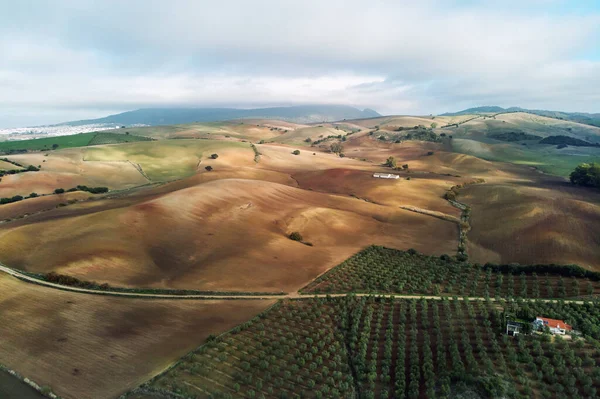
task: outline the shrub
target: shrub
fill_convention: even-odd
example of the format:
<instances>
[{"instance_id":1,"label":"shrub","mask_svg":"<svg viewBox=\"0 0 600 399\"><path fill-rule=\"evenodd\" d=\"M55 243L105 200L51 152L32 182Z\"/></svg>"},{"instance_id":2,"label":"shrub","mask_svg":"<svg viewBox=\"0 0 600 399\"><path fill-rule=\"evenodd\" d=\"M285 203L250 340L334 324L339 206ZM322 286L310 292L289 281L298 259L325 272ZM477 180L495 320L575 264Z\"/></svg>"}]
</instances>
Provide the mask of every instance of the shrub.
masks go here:
<instances>
[{"instance_id":1,"label":"shrub","mask_svg":"<svg viewBox=\"0 0 600 399\"><path fill-rule=\"evenodd\" d=\"M65 192L66 191L62 188L58 188L54 190L54 193L57 194L61 194Z\"/></svg>"},{"instance_id":2,"label":"shrub","mask_svg":"<svg viewBox=\"0 0 600 399\"><path fill-rule=\"evenodd\" d=\"M391 167L394 168L396 167L396 161L394 157L392 156L390 156L386 161L384 165L385 166Z\"/></svg>"},{"instance_id":3,"label":"shrub","mask_svg":"<svg viewBox=\"0 0 600 399\"><path fill-rule=\"evenodd\" d=\"M309 137L305 139L304 142L311 143L312 141L310 137Z\"/></svg>"},{"instance_id":4,"label":"shrub","mask_svg":"<svg viewBox=\"0 0 600 399\"><path fill-rule=\"evenodd\" d=\"M574 171L570 175L570 180L573 184L591 187L600 187L600 163L583 163L578 165Z\"/></svg>"},{"instance_id":5,"label":"shrub","mask_svg":"<svg viewBox=\"0 0 600 399\"><path fill-rule=\"evenodd\" d=\"M38 197L38 194L34 192L32 192L29 196L29 198L34 198Z\"/></svg>"},{"instance_id":6,"label":"shrub","mask_svg":"<svg viewBox=\"0 0 600 399\"><path fill-rule=\"evenodd\" d=\"M39 168L34 166L35 165L29 165L27 169L27 171L39 171Z\"/></svg>"},{"instance_id":7,"label":"shrub","mask_svg":"<svg viewBox=\"0 0 600 399\"><path fill-rule=\"evenodd\" d=\"M302 241L303 239L302 235L298 232L292 232L289 236L290 239L296 241Z\"/></svg>"},{"instance_id":8,"label":"shrub","mask_svg":"<svg viewBox=\"0 0 600 399\"><path fill-rule=\"evenodd\" d=\"M432 151L430 151L426 154L429 156L434 155L434 152Z\"/></svg>"},{"instance_id":9,"label":"shrub","mask_svg":"<svg viewBox=\"0 0 600 399\"><path fill-rule=\"evenodd\" d=\"M300 153L300 151L298 150L294 150L292 153L292 154L297 155L301 154Z\"/></svg>"},{"instance_id":10,"label":"shrub","mask_svg":"<svg viewBox=\"0 0 600 399\"><path fill-rule=\"evenodd\" d=\"M205 170L210 171L214 170L213 169L212 166L209 165L205 167Z\"/></svg>"},{"instance_id":11,"label":"shrub","mask_svg":"<svg viewBox=\"0 0 600 399\"><path fill-rule=\"evenodd\" d=\"M216 154L213 154L209 157L212 159L216 159L218 158L218 154L214 153Z\"/></svg>"}]
</instances>

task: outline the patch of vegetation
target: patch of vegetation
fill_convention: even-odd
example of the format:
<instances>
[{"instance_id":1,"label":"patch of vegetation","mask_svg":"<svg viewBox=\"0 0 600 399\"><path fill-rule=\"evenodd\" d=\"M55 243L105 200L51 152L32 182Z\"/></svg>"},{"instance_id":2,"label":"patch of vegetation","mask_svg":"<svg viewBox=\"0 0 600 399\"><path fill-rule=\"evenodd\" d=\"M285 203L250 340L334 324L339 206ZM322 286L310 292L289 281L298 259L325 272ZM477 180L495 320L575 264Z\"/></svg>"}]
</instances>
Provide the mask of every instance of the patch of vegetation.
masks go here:
<instances>
[{"instance_id":1,"label":"patch of vegetation","mask_svg":"<svg viewBox=\"0 0 600 399\"><path fill-rule=\"evenodd\" d=\"M592 187L600 188L600 163L583 163L576 167L576 168L570 175L570 180L573 184L585 186Z\"/></svg>"},{"instance_id":2,"label":"patch of vegetation","mask_svg":"<svg viewBox=\"0 0 600 399\"><path fill-rule=\"evenodd\" d=\"M209 157L212 159L217 159L219 157L218 154L214 153L216 154L213 154Z\"/></svg>"},{"instance_id":3,"label":"patch of vegetation","mask_svg":"<svg viewBox=\"0 0 600 399\"><path fill-rule=\"evenodd\" d=\"M390 167L392 168L396 168L397 164L395 159L392 155L391 157L390 155L384 164L384 166Z\"/></svg>"},{"instance_id":4,"label":"patch of vegetation","mask_svg":"<svg viewBox=\"0 0 600 399\"><path fill-rule=\"evenodd\" d=\"M31 151L46 151L66 148L81 147L105 144L113 144L143 141L151 141L151 138L140 136L106 132L92 132L90 133L83 133L70 135L24 140L5 141L0 143L0 153L9 154L16 154L25 153Z\"/></svg>"},{"instance_id":5,"label":"patch of vegetation","mask_svg":"<svg viewBox=\"0 0 600 399\"><path fill-rule=\"evenodd\" d=\"M440 257L420 254L415 251L403 251L377 246L371 246L360 252L320 277L303 289L301 293L383 293L425 295L468 295L474 297L567 298L600 295L600 273L591 272L576 266L545 265L523 266L518 265L470 264L444 254Z\"/></svg>"},{"instance_id":6,"label":"patch of vegetation","mask_svg":"<svg viewBox=\"0 0 600 399\"><path fill-rule=\"evenodd\" d=\"M512 142L530 140L539 140L543 137L531 134L520 131L507 131L509 132L498 133L489 135L489 137L501 141Z\"/></svg>"},{"instance_id":7,"label":"patch of vegetation","mask_svg":"<svg viewBox=\"0 0 600 399\"><path fill-rule=\"evenodd\" d=\"M75 188L69 189L68 192L79 191L84 191L89 192L93 194L107 193L109 191L108 187L90 187L83 185L79 185Z\"/></svg>"},{"instance_id":8,"label":"patch of vegetation","mask_svg":"<svg viewBox=\"0 0 600 399\"><path fill-rule=\"evenodd\" d=\"M144 141L153 141L153 139L146 137L134 135L127 134L111 133L96 133L87 144L87 146L124 143Z\"/></svg>"},{"instance_id":9,"label":"patch of vegetation","mask_svg":"<svg viewBox=\"0 0 600 399\"><path fill-rule=\"evenodd\" d=\"M252 148L255 155L254 156L254 162L257 163L260 161L260 157L262 154L258 151L257 147L253 144L251 144L251 148ZM262 140L261 140L261 141L265 142Z\"/></svg>"},{"instance_id":10,"label":"patch of vegetation","mask_svg":"<svg viewBox=\"0 0 600 399\"><path fill-rule=\"evenodd\" d=\"M600 144L592 143L579 139L568 136L560 135L554 136L549 136L539 141L540 144L559 145L573 146L588 147L600 147Z\"/></svg>"},{"instance_id":11,"label":"patch of vegetation","mask_svg":"<svg viewBox=\"0 0 600 399\"><path fill-rule=\"evenodd\" d=\"M300 155L300 151L299 150L295 150L291 153L294 155Z\"/></svg>"},{"instance_id":12,"label":"patch of vegetation","mask_svg":"<svg viewBox=\"0 0 600 399\"><path fill-rule=\"evenodd\" d=\"M159 398L183 397L250 398L389 398L452 397L469 392L488 398L519 398L535 396L534 392L562 392L567 397L593 397L600 384L600 352L596 339L600 338L600 307L593 304L578 305L574 304L526 302L495 303L482 301L403 299L349 296L340 298L319 298L281 302L259 317L232 329L229 333L216 337L186 356L174 367L141 387L141 391ZM513 339L504 334L506 313L515 313L522 316L539 315L563 319L582 331L586 339L573 342L562 340L551 341L546 335L520 335Z\"/></svg>"},{"instance_id":13,"label":"patch of vegetation","mask_svg":"<svg viewBox=\"0 0 600 399\"><path fill-rule=\"evenodd\" d=\"M299 232L295 231L296 232L292 232L289 236L290 239L296 241L300 241L300 243L303 239L302 235Z\"/></svg>"}]
</instances>

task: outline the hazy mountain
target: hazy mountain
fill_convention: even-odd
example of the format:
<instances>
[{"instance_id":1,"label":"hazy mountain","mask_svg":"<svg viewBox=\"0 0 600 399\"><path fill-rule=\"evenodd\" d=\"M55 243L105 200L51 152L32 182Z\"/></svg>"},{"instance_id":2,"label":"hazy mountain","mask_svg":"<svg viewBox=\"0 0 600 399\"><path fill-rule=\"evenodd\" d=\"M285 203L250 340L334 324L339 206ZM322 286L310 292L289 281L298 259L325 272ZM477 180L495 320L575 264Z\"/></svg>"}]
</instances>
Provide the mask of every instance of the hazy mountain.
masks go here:
<instances>
[{"instance_id":1,"label":"hazy mountain","mask_svg":"<svg viewBox=\"0 0 600 399\"><path fill-rule=\"evenodd\" d=\"M558 119L581 123L590 125L600 127L600 113L590 113L568 112L541 110L534 110L517 107L504 108L497 106L483 106L466 109L458 112L441 114L444 116L453 116L469 114L490 113L524 112Z\"/></svg>"},{"instance_id":2,"label":"hazy mountain","mask_svg":"<svg viewBox=\"0 0 600 399\"><path fill-rule=\"evenodd\" d=\"M219 121L244 118L253 118L276 119L299 123L305 123L331 121L336 121L346 119L360 119L381 116L376 111L369 109L360 110L351 106L339 105L308 105L306 106L297 106L251 109L217 108L150 108L131 111L96 119L75 121L63 123L72 126L102 123L115 123L125 125L141 124L150 125L164 125L201 122Z\"/></svg>"}]
</instances>

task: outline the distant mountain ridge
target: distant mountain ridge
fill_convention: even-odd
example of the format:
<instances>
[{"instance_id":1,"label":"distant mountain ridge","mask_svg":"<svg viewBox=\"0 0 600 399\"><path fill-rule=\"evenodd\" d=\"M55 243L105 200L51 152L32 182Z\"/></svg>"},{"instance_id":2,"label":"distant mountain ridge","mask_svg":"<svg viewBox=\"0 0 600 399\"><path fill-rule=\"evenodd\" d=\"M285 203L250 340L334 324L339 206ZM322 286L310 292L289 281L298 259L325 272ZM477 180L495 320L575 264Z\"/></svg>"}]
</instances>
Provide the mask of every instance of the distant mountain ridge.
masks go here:
<instances>
[{"instance_id":1,"label":"distant mountain ridge","mask_svg":"<svg viewBox=\"0 0 600 399\"><path fill-rule=\"evenodd\" d=\"M600 127L600 113L563 112L559 111L539 110L535 110L516 107L503 108L498 106L482 106L478 107L470 108L457 112L440 114L443 116L456 116L470 114L522 112L569 121Z\"/></svg>"},{"instance_id":2,"label":"distant mountain ridge","mask_svg":"<svg viewBox=\"0 0 600 399\"><path fill-rule=\"evenodd\" d=\"M304 105L302 106L279 107L252 109L218 108L149 108L130 111L101 118L68 122L59 125L75 126L91 124L112 123L127 125L143 124L148 125L166 125L199 122L211 122L245 118L276 119L298 123L330 122L346 119L361 119L382 116L372 109L360 110L354 107L343 105Z\"/></svg>"}]
</instances>

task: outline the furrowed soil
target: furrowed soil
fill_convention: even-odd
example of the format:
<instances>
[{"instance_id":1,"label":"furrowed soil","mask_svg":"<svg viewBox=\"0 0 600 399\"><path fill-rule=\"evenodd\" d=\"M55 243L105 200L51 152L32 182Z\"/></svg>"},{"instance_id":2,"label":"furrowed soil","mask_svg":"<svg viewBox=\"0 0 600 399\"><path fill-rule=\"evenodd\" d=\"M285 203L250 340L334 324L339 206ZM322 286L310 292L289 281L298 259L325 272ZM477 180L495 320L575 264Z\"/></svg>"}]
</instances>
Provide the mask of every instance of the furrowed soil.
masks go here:
<instances>
[{"instance_id":1,"label":"furrowed soil","mask_svg":"<svg viewBox=\"0 0 600 399\"><path fill-rule=\"evenodd\" d=\"M78 294L28 284L7 276L0 276L0 334L2 341L0 348L0 363L30 378L40 385L51 387L55 393L64 398L114 398L159 373L183 355L204 342L209 334L219 334L251 318L273 303L265 300L177 301L137 299Z\"/></svg>"}]
</instances>

